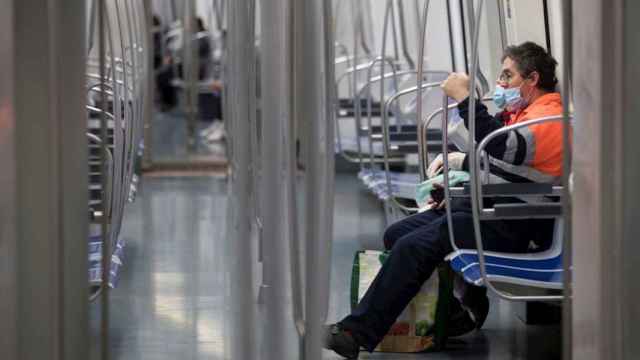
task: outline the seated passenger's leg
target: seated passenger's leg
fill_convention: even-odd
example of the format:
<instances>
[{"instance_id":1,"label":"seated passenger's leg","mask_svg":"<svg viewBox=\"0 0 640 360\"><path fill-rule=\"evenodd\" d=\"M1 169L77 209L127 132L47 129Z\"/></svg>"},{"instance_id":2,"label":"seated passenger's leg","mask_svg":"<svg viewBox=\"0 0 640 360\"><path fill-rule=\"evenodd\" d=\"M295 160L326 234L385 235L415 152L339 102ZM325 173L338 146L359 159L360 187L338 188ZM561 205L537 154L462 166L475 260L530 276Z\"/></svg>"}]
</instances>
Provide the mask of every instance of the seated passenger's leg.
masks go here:
<instances>
[{"instance_id":1,"label":"seated passenger's leg","mask_svg":"<svg viewBox=\"0 0 640 360\"><path fill-rule=\"evenodd\" d=\"M408 234L418 229L418 228L426 226L441 218L443 214L441 211L431 210L404 218L390 225L385 231L383 238L385 249L391 250L398 240Z\"/></svg>"},{"instance_id":2,"label":"seated passenger's leg","mask_svg":"<svg viewBox=\"0 0 640 360\"><path fill-rule=\"evenodd\" d=\"M177 104L177 98L176 94L175 89L171 84L171 80L173 76L172 68L168 68L158 72L156 80L160 96L160 101L165 109L171 108Z\"/></svg>"},{"instance_id":3,"label":"seated passenger's leg","mask_svg":"<svg viewBox=\"0 0 640 360\"><path fill-rule=\"evenodd\" d=\"M354 311L340 322L340 327L351 333L357 342L371 352L386 334L397 318L419 291L422 285L431 275L435 269L453 249L449 239L446 217L443 212L430 212L428 225L422 226L392 242L393 250L368 290ZM527 247L528 241L520 232L514 232L513 227L500 221L482 222L481 229L486 250L513 252L521 251ZM457 246L461 248L476 248L471 214L467 212L457 212L453 214L454 232ZM394 224L388 231L390 236L385 235L385 241L393 239L404 231L422 221L426 222L427 218L413 217Z\"/></svg>"},{"instance_id":4,"label":"seated passenger's leg","mask_svg":"<svg viewBox=\"0 0 640 360\"><path fill-rule=\"evenodd\" d=\"M214 92L213 95L214 95L213 100L213 109L214 119L221 120L223 120L222 101L222 95L223 94Z\"/></svg>"},{"instance_id":5,"label":"seated passenger's leg","mask_svg":"<svg viewBox=\"0 0 640 360\"><path fill-rule=\"evenodd\" d=\"M428 225L421 227L409 233L397 240L390 255L359 304L352 313L340 322L341 328L350 332L359 344L372 351L382 339L407 305L419 291L422 285L431 275L437 266L451 250L448 242L440 241L440 226L444 219L441 217Z\"/></svg>"}]
</instances>

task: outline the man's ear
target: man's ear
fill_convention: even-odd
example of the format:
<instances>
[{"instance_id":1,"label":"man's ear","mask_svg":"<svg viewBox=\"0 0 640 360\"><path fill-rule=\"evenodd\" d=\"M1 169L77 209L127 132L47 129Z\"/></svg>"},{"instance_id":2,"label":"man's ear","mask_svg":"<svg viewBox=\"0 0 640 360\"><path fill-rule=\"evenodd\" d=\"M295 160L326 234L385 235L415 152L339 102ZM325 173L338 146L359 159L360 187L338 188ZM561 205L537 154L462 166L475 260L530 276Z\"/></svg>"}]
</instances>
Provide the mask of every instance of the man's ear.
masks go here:
<instances>
[{"instance_id":1,"label":"man's ear","mask_svg":"<svg viewBox=\"0 0 640 360\"><path fill-rule=\"evenodd\" d=\"M540 79L540 75L537 71L533 71L528 77L532 85L537 88L539 84Z\"/></svg>"}]
</instances>

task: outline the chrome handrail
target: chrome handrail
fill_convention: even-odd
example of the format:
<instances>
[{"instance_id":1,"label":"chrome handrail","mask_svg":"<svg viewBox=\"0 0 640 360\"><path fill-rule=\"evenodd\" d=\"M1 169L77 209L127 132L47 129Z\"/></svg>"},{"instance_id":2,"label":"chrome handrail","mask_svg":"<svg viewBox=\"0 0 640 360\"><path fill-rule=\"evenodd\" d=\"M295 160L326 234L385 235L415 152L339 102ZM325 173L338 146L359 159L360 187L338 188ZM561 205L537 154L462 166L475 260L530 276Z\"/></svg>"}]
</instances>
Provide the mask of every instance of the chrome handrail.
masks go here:
<instances>
[{"instance_id":1,"label":"chrome handrail","mask_svg":"<svg viewBox=\"0 0 640 360\"><path fill-rule=\"evenodd\" d=\"M398 202L392 194L392 187L390 175L390 167L389 158L391 149L390 148L389 130L388 111L387 109L397 100L401 97L412 93L419 92L418 85L401 91L395 94L385 101L384 105L382 108L382 123L384 151L383 152L384 156L385 178L389 194L389 198L397 207L406 211L416 211L420 209L414 208L407 207ZM440 86L442 82L437 82L433 83L422 84L421 89L434 88ZM422 101L419 98L419 103Z\"/></svg>"},{"instance_id":2,"label":"chrome handrail","mask_svg":"<svg viewBox=\"0 0 640 360\"><path fill-rule=\"evenodd\" d=\"M354 99L354 114L356 130L356 137L359 167L361 171L363 168L363 158L360 134L360 130L362 126L361 119L361 109L360 98L361 91L356 91ZM398 91L397 69L393 64L394 59L382 56L379 56L371 62L367 71L367 80L371 79L373 67L378 63L391 63L392 72L396 91ZM383 86L385 77L383 75L380 79L381 87ZM370 83L369 80L363 88L368 88ZM371 111L370 106L372 102L368 101L368 110ZM368 116L370 120L370 113L369 111ZM384 100L381 97L381 102ZM384 88L382 92L384 95ZM371 142L369 142L371 148Z\"/></svg>"},{"instance_id":3,"label":"chrome handrail","mask_svg":"<svg viewBox=\"0 0 640 360\"><path fill-rule=\"evenodd\" d=\"M439 108L432 113L426 118L419 120L418 127L419 127L418 131L421 135L418 142L420 151L419 154L420 163L421 179L423 181L427 179L426 173L430 162L429 158L427 132L431 123L435 118L443 112L443 108ZM447 106L448 111L458 106L458 103L452 103ZM487 96L482 99L483 102L489 101L493 101L493 96ZM448 130L448 118L442 120L447 122L446 126ZM448 143L447 148L448 150Z\"/></svg>"}]
</instances>

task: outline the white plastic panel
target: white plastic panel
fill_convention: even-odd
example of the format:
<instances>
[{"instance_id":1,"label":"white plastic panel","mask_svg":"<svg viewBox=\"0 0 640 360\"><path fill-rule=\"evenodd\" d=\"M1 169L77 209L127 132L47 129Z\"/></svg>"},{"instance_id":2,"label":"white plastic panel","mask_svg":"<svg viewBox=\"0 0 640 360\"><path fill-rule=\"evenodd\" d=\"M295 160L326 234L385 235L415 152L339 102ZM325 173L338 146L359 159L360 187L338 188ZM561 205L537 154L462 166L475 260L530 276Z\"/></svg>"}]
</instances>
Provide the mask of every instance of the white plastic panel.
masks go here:
<instances>
[{"instance_id":1,"label":"white plastic panel","mask_svg":"<svg viewBox=\"0 0 640 360\"><path fill-rule=\"evenodd\" d=\"M546 47L546 40L544 20L544 9L542 0L529 0L525 1L515 0L504 0L508 39L508 44L518 44L527 41L532 41Z\"/></svg>"}]
</instances>

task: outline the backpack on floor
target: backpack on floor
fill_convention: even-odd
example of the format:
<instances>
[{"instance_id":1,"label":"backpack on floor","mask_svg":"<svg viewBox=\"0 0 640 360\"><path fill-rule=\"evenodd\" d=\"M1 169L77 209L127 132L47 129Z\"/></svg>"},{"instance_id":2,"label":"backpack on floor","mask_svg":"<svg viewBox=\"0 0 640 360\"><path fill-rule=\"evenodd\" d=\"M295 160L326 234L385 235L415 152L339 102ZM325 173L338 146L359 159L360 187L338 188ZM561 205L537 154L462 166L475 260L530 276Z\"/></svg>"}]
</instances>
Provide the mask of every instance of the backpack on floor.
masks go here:
<instances>
[{"instance_id":1,"label":"backpack on floor","mask_svg":"<svg viewBox=\"0 0 640 360\"><path fill-rule=\"evenodd\" d=\"M375 350L382 352L391 352L410 353L441 350L445 345L450 308L453 298L453 272L446 263L438 268L437 276L433 276L423 284L422 288L395 322L388 333ZM384 263L390 254L389 252L365 250L356 252L354 260L351 282L351 306L353 310L367 290Z\"/></svg>"}]
</instances>

